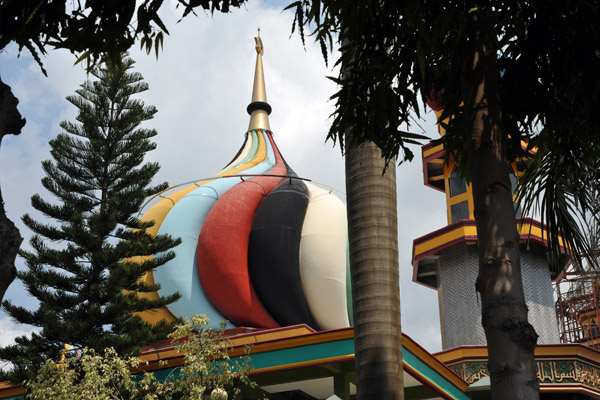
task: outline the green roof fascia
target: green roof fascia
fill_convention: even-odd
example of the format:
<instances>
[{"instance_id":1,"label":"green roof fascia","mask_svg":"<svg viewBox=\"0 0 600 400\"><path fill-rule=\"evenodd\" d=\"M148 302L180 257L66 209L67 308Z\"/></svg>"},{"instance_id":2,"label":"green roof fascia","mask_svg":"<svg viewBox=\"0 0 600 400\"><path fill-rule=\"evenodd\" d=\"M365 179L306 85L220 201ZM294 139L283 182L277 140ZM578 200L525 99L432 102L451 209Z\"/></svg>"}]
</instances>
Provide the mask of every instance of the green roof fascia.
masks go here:
<instances>
[{"instance_id":1,"label":"green roof fascia","mask_svg":"<svg viewBox=\"0 0 600 400\"><path fill-rule=\"evenodd\" d=\"M275 373L281 368L282 370L333 363L345 362L350 357L354 357L354 343L352 338L324 342L273 350L250 354L250 365L259 373ZM415 379L428 381L425 385L434 390L441 390L447 398L461 400L471 400L468 396L446 379L439 373L405 347L403 345L403 361L416 375ZM153 371L159 380L164 380L170 373L174 379L179 375L178 367L166 368ZM246 356L231 357L230 363L241 362L242 357ZM23 395L4 399L9 400L24 399Z\"/></svg>"},{"instance_id":2,"label":"green roof fascia","mask_svg":"<svg viewBox=\"0 0 600 400\"><path fill-rule=\"evenodd\" d=\"M404 347L402 351L403 358L403 362L414 370L423 377L429 381L428 386L435 390L432 386L437 386L437 388L447 394L449 398L460 400L471 400L469 396L468 396L442 376L440 374L411 352Z\"/></svg>"},{"instance_id":3,"label":"green roof fascia","mask_svg":"<svg viewBox=\"0 0 600 400\"><path fill-rule=\"evenodd\" d=\"M321 343L312 344L289 348L272 350L260 353L250 354L250 365L260 374L262 370L280 368L285 369L299 367L306 365L334 362L341 362L334 360L341 358L354 355L354 343L352 338ZM429 383L425 385L435 390L440 390L446 394L448 398L459 400L471 400L468 396L405 347L403 347L403 362ZM161 380L173 370L171 368L155 372L156 376ZM241 357L232 357L231 362L237 361Z\"/></svg>"}]
</instances>

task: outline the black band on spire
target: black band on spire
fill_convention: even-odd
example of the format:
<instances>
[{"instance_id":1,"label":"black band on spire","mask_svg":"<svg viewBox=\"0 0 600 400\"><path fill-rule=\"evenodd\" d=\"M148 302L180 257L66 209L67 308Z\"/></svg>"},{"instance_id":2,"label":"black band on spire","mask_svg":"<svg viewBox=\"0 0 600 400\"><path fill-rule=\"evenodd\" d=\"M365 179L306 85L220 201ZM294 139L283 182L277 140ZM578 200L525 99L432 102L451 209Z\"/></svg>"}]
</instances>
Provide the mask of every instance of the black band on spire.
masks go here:
<instances>
[{"instance_id":1,"label":"black band on spire","mask_svg":"<svg viewBox=\"0 0 600 400\"><path fill-rule=\"evenodd\" d=\"M247 111L250 116L254 110L262 110L266 111L269 116L272 110L271 106L266 102L258 101L254 101L247 106Z\"/></svg>"}]
</instances>

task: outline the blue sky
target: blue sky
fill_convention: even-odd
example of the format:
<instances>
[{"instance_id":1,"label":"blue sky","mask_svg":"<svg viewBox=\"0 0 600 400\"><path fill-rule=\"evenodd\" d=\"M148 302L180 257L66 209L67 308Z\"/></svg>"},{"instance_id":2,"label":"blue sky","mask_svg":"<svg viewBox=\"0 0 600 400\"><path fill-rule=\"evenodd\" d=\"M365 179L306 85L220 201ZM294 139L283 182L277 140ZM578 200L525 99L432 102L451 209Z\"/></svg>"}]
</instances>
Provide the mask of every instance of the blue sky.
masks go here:
<instances>
[{"instance_id":1,"label":"blue sky","mask_svg":"<svg viewBox=\"0 0 600 400\"><path fill-rule=\"evenodd\" d=\"M214 175L230 161L242 143L249 119L245 110L251 96L255 54L253 38L259 26L265 49L264 60L268 101L273 108L270 121L276 142L286 160L300 176L323 182L344 190L344 162L339 149L325 139L329 126L328 116L333 112L333 103L328 100L337 87L324 76L337 74L324 64L319 47L308 38L305 50L298 35L290 36L293 14L281 11L287 2L266 3L257 0L249 2L247 6L228 15L208 16L201 12L195 17L191 16L176 25L180 12L173 7L174 1L168 2L162 16L171 34L164 39L164 50L157 59L134 48L130 54L137 62L135 70L143 74L151 89L140 98L159 109L157 116L144 127L158 130L157 149L148 155L147 160L160 162L162 166L155 182L167 181L172 185ZM18 57L17 49L11 46L0 54L0 74L20 100L19 110L28 120L22 135L5 137L0 148L0 183L8 215L19 227L26 248L30 233L19 220L24 213L40 217L30 206L30 197L36 193L48 196L39 183L43 176L40 161L50 158L48 141L60 132L59 121L74 120L76 109L65 100L86 78L84 71L74 64L75 56L65 51L51 51L44 61L49 77L44 76L31 56L25 52ZM437 293L413 282L411 262L412 240L446 224L444 195L424 186L419 148L414 147L415 161L400 165L397 170L398 196L399 252L401 278L403 331L431 351L441 350ZM29 332L32 328L15 324L0 310L0 345L6 345L17 335ZM5 296L16 304L32 307L36 304L16 281ZM421 128L415 125L411 127L413 131L437 137L433 114L429 113ZM24 268L24 262L19 258L17 268Z\"/></svg>"}]
</instances>

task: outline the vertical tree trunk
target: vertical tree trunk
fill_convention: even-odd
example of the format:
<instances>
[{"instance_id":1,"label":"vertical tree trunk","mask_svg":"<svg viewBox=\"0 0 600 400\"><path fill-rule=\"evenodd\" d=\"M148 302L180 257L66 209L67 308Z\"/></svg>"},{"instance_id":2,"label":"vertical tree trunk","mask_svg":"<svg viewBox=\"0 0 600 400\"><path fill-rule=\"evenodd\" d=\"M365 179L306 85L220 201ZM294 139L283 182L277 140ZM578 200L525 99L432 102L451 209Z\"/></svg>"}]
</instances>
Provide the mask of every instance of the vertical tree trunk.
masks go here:
<instances>
[{"instance_id":1,"label":"vertical tree trunk","mask_svg":"<svg viewBox=\"0 0 600 400\"><path fill-rule=\"evenodd\" d=\"M351 276L353 303L357 399L397 400L404 399L403 382L398 259L396 185L395 164L393 159L383 176L382 172L385 164L379 148L369 141L358 148L346 150L346 184Z\"/></svg>"},{"instance_id":2,"label":"vertical tree trunk","mask_svg":"<svg viewBox=\"0 0 600 400\"><path fill-rule=\"evenodd\" d=\"M489 356L488 366L491 379L492 399L539 399L534 356L537 334L527 320L527 308L523 293L518 236L506 155L506 135L503 131L498 89L496 62L496 50L491 41L492 36L488 18L473 11L470 19L472 31L463 56L462 82L467 132L470 138L469 145L470 165L478 240L480 269L476 287L482 298L482 323L486 334Z\"/></svg>"},{"instance_id":3,"label":"vertical tree trunk","mask_svg":"<svg viewBox=\"0 0 600 400\"><path fill-rule=\"evenodd\" d=\"M16 275L16 270L14 263L16 256L22 240L18 230L13 223L6 217L3 200L0 191L0 304L8 287L12 282ZM17 109L18 101L12 92L9 86L3 83L0 78L0 144L5 134L20 134L22 128L25 124L25 119L23 119Z\"/></svg>"},{"instance_id":4,"label":"vertical tree trunk","mask_svg":"<svg viewBox=\"0 0 600 400\"><path fill-rule=\"evenodd\" d=\"M2 196L0 191L0 304L8 287L12 282L16 276L16 270L14 263L17 253L22 241L23 240L13 222L6 217Z\"/></svg>"}]
</instances>

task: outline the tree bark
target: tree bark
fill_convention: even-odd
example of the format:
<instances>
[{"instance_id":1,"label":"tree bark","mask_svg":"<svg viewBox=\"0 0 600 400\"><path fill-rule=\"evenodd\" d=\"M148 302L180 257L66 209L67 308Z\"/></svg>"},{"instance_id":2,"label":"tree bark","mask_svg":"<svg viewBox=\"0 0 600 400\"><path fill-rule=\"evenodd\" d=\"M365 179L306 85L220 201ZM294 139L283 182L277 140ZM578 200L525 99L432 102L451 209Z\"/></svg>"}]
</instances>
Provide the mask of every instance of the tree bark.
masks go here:
<instances>
[{"instance_id":1,"label":"tree bark","mask_svg":"<svg viewBox=\"0 0 600 400\"><path fill-rule=\"evenodd\" d=\"M469 139L469 152L475 216L478 236L479 258L479 275L475 286L482 299L482 322L486 335L489 357L488 364L491 380L492 399L539 399L539 387L536 376L534 353L537 337L534 328L527 322L527 308L524 297L521 272L519 245L506 152L506 135L503 131L501 109L498 93L496 50L493 45L491 28L486 16L473 11L470 22L472 31L463 56L462 82L467 132Z\"/></svg>"},{"instance_id":2,"label":"tree bark","mask_svg":"<svg viewBox=\"0 0 600 400\"><path fill-rule=\"evenodd\" d=\"M402 357L397 232L397 213L395 164L393 159L383 176L385 163L380 150L375 144L369 142L357 148L346 150L346 182L350 261L354 326L357 399L397 400L404 399Z\"/></svg>"},{"instance_id":3,"label":"tree bark","mask_svg":"<svg viewBox=\"0 0 600 400\"><path fill-rule=\"evenodd\" d=\"M1 302L8 287L12 282L16 275L16 270L14 263L18 250L23 239L13 222L6 217L2 196L0 190L0 302ZM17 109L18 101L8 85L4 84L0 77L0 144L4 135L11 134L19 135L25 123L25 119L23 119Z\"/></svg>"}]
</instances>

